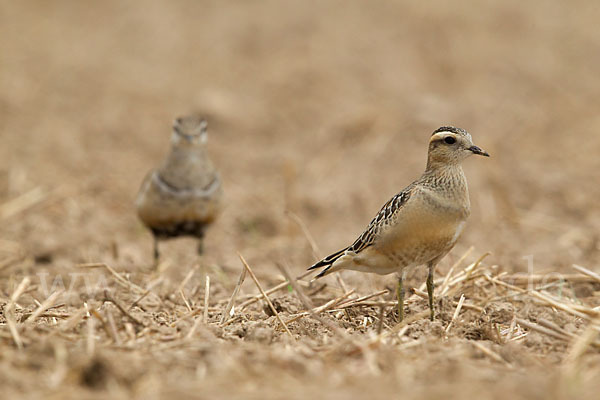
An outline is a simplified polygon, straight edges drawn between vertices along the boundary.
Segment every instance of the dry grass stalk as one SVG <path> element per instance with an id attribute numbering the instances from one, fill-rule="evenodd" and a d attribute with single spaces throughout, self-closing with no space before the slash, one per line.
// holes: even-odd
<path id="1" fill-rule="evenodd" d="M 588 269 L 578 265 L 574 264 L 573 263 L 573 268 L 585 275 L 589 276 L 591 278 L 595 281 L 598 282 L 600 282 L 600 275 Z"/>
<path id="2" fill-rule="evenodd" d="M 552 322 L 542 318 L 538 318 L 537 320 L 538 324 L 545 327 L 553 330 L 569 338 L 575 338 L 574 334 L 563 329 L 559 326 L 556 324 Z"/>
<path id="3" fill-rule="evenodd" d="M 87 353 L 90 357 L 94 354 L 95 350 L 95 336 L 94 338 L 95 332 L 94 319 L 92 318 L 88 318 L 87 321 L 87 332 L 86 349 Z"/>
<path id="4" fill-rule="evenodd" d="M 63 333 L 64 332 L 68 331 L 76 327 L 83 319 L 86 315 L 87 314 L 87 310 L 84 306 L 74 313 L 60 325 L 60 329 Z"/>
<path id="5" fill-rule="evenodd" d="M 255 303 L 263 298 L 263 294 L 258 294 L 247 300 L 241 303 L 238 308 L 241 310 L 245 308 L 250 305 Z M 272 294 L 278 291 L 288 287 L 290 285 L 290 281 L 287 280 L 264 292 L 268 295 Z M 302 279 L 307 276 L 313 273 L 313 271 L 306 271 L 295 279 L 296 281 Z"/>
<path id="6" fill-rule="evenodd" d="M 307 315 L 311 316 L 325 326 L 326 326 L 333 332 L 342 337 L 346 337 L 346 334 L 339 327 L 332 323 L 320 317 L 317 313 L 313 311 L 314 309 L 313 305 L 311 301 L 304 293 L 298 284 L 296 280 L 292 279 L 291 275 L 286 267 L 277 263 L 278 267 L 282 273 L 288 280 L 292 286 L 298 299 L 303 303 L 304 307 L 308 310 L 306 313 L 302 313 L 302 316 Z M 300 318 L 302 317 L 298 315 L 296 319 Z M 294 322 L 290 320 L 286 323 Z"/>
<path id="7" fill-rule="evenodd" d="M 473 310 L 478 312 L 482 312 L 485 308 L 474 304 L 468 303 L 464 302 L 466 303 L 463 303 L 462 308 Z M 415 295 L 424 299 L 427 299 L 428 297 L 427 293 L 417 289 L 413 289 Z M 458 306 L 458 302 L 453 300 L 452 299 L 452 303 L 454 306 Z"/>
<path id="8" fill-rule="evenodd" d="M 181 297 L 184 302 L 185 305 L 189 312 L 192 312 L 192 308 L 189 303 L 185 296 L 183 289 L 181 289 L 180 288 L 179 293 Z"/>
<path id="9" fill-rule="evenodd" d="M 110 310 L 106 310 L 106 317 L 111 334 L 111 336 L 116 344 L 119 345 L 121 344 L 121 340 L 117 330 L 113 315 L 111 311 Z"/>
<path id="10" fill-rule="evenodd" d="M 440 287 L 440 291 L 441 295 L 443 295 L 447 292 L 448 288 L 448 283 L 452 274 L 457 267 L 473 252 L 474 248 L 475 247 L 471 246 L 451 267 L 445 277 Z"/>
<path id="11" fill-rule="evenodd" d="M 203 310 L 203 322 L 205 325 L 208 321 L 208 310 L 210 291 L 210 276 L 208 275 L 206 276 L 205 287 L 204 305 Z"/>
<path id="12" fill-rule="evenodd" d="M 298 215 L 286 209 L 286 215 L 291 219 L 299 226 L 311 248 L 312 254 L 317 262 L 321 257 L 320 255 L 321 253 L 316 242 L 310 233 L 306 225 Z M 347 286 L 340 273 L 336 272 L 334 275 L 337 282 L 344 293 L 348 291 Z"/>
<path id="13" fill-rule="evenodd" d="M 105 263 L 86 263 L 82 264 L 78 264 L 77 267 L 80 268 L 104 268 L 110 272 L 115 278 L 117 283 L 129 290 L 136 293 L 141 294 L 146 294 L 147 290 L 146 290 L 131 282 L 125 278 L 110 266 Z"/>
<path id="14" fill-rule="evenodd" d="M 24 193 L 13 199 L 6 202 L 0 206 L 0 219 L 5 219 L 24 211 L 43 201 L 48 197 L 48 193 L 43 188 L 39 186 L 25 193 Z"/>
<path id="15" fill-rule="evenodd" d="M 513 368 L 512 364 L 511 364 L 505 360 L 498 354 L 485 346 L 481 343 L 477 341 L 471 341 L 474 347 L 475 347 L 490 358 L 495 361 L 503 364 L 509 368 Z"/>
<path id="16" fill-rule="evenodd" d="M 0 262 L 0 271 L 1 271 L 10 267 L 22 261 L 26 258 L 26 254 L 21 254 L 17 255 L 14 255 L 7 258 Z"/>
<path id="17" fill-rule="evenodd" d="M 185 339 L 188 340 L 192 338 L 197 330 L 199 326 L 202 322 L 202 319 L 198 317 L 194 320 L 194 324 L 193 325 L 189 332 L 187 333 Z"/>
<path id="18" fill-rule="evenodd" d="M 129 308 L 129 310 L 130 310 L 139 304 L 148 294 L 152 293 L 151 290 L 158 285 L 163 282 L 163 277 L 159 277 L 151 282 L 146 286 L 146 291 L 139 297 L 135 300 Z M 158 299 L 161 304 L 162 304 L 162 299 L 160 299 L 160 297 L 155 295 Z"/>
<path id="19" fill-rule="evenodd" d="M 380 291 L 367 295 L 354 299 L 352 299 L 346 302 L 344 302 L 338 305 L 339 309 L 362 305 L 362 301 L 363 302 L 372 298 L 387 294 L 388 290 L 385 289 Z M 397 302 L 394 303 L 397 304 Z"/>
<path id="20" fill-rule="evenodd" d="M 537 324 L 525 319 L 517 318 L 516 321 L 518 324 L 529 329 L 548 335 L 560 340 L 567 341 L 569 340 L 569 337 L 563 334 Z"/>
<path id="21" fill-rule="evenodd" d="M 597 327 L 600 322 L 600 319 L 596 319 L 590 323 L 583 333 L 578 337 L 573 338 L 573 340 L 570 345 L 570 349 L 565 357 L 564 362 L 567 368 L 575 369 L 579 363 L 579 362 L 590 346 L 594 345 L 598 348 L 598 344 L 595 341 L 599 334 Z"/>
<path id="22" fill-rule="evenodd" d="M 580 283 L 595 282 L 594 278 L 579 274 L 530 274 L 532 275 L 524 274 L 514 274 L 510 275 L 504 275 L 497 278 L 502 281 L 514 285 L 546 284 L 548 283 L 565 281 L 573 283 Z"/>
<path id="23" fill-rule="evenodd" d="M 447 333 L 449 332 L 452 326 L 452 325 L 458 316 L 462 308 L 465 298 L 464 294 L 461 294 L 461 296 L 459 300 L 456 308 L 452 318 L 450 322 L 446 328 L 445 331 Z"/>
<path id="24" fill-rule="evenodd" d="M 486 252 L 478 259 L 473 263 L 467 266 L 461 271 L 451 278 L 448 281 L 443 289 L 444 290 L 443 295 L 446 295 L 450 297 L 454 296 L 457 292 L 461 290 L 460 284 L 477 278 L 481 275 L 476 274 L 478 273 L 481 262 L 491 253 Z M 425 291 L 425 283 L 423 283 L 419 289 L 421 291 Z"/>
<path id="25" fill-rule="evenodd" d="M 254 274 L 252 270 L 246 261 L 239 252 L 238 255 L 244 266 L 247 270 L 259 290 L 272 311 L 284 329 L 289 335 L 289 336 L 293 338 L 293 336 L 272 303 L 260 284 L 260 283 Z"/>
<path id="26" fill-rule="evenodd" d="M 145 324 L 141 321 L 134 317 L 115 299 L 110 294 L 106 289 L 104 292 L 104 301 L 106 301 L 110 302 L 116 306 L 119 310 L 119 311 L 133 322 L 138 325 L 141 326 L 145 326 Z"/>
<path id="27" fill-rule="evenodd" d="M 19 350 L 23 348 L 23 342 L 20 336 L 19 331 L 14 318 L 14 308 L 19 298 L 25 291 L 29 285 L 30 281 L 29 277 L 25 277 L 18 286 L 6 306 L 4 311 L 6 322 L 9 328 L 10 333 Z"/>
<path id="28" fill-rule="evenodd" d="M 320 259 L 320 252 L 315 240 L 310 233 L 306 225 L 298 215 L 291 211 L 287 210 L 286 209 L 285 213 L 289 218 L 297 224 L 300 228 L 311 248 L 312 253 L 316 261 Z"/>
<path id="29" fill-rule="evenodd" d="M 317 315 L 321 313 L 332 309 L 335 307 L 341 302 L 346 299 L 353 294 L 354 294 L 355 290 L 351 290 L 339 297 L 335 298 L 324 304 L 318 307 L 313 308 L 309 308 L 308 311 L 300 313 L 291 317 L 286 323 L 287 324 L 294 322 L 303 317 L 310 315 Z"/>
<path id="30" fill-rule="evenodd" d="M 233 308 L 235 300 L 239 292 L 241 287 L 245 280 L 247 272 L 245 268 L 242 268 L 238 281 L 230 298 L 223 312 L 222 318 L 220 323 L 222 326 L 230 318 L 230 314 Z"/>
<path id="31" fill-rule="evenodd" d="M 513 312 L 513 317 L 510 324 L 508 334 L 505 340 L 505 342 L 508 342 L 512 340 L 516 326 L 517 321 L 516 320 L 516 314 L 515 316 Z"/>
<path id="32" fill-rule="evenodd" d="M 116 340 L 113 336 L 112 338 L 112 333 L 107 323 L 99 312 L 95 309 L 94 309 L 92 310 L 91 311 L 91 315 L 95 318 L 101 323 L 102 327 L 107 335 L 115 342 Z"/>
<path id="33" fill-rule="evenodd" d="M 575 310 L 571 305 L 560 302 L 556 300 L 548 295 L 535 291 L 531 291 L 531 295 L 556 308 L 560 309 L 578 317 L 589 320 L 590 316 L 586 313 Z M 594 315 L 600 315 L 600 313 L 589 309 L 591 310 L 585 310 L 590 312 Z"/>
<path id="34" fill-rule="evenodd" d="M 199 269 L 199 265 L 195 265 L 193 269 L 188 272 L 178 287 L 178 290 L 176 291 L 183 291 L 186 285 L 193 276 L 198 269 Z"/>
<path id="35" fill-rule="evenodd" d="M 52 293 L 26 320 L 25 323 L 33 323 L 39 316 L 52 307 L 56 300 L 64 291 L 60 290 L 59 291 Z"/>

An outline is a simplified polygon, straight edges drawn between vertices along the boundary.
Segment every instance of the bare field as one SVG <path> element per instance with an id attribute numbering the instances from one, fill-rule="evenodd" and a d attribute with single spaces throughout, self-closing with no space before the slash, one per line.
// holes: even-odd
<path id="1" fill-rule="evenodd" d="M 600 31 L 598 2 L 469 2 L 288 1 L 182 2 L 1 2 L 0 9 L 0 385 L 5 398 L 391 398 L 525 398 L 529 399 L 596 398 L 600 388 L 600 204 Z M 465 168 L 471 190 L 472 214 L 461 240 L 437 268 L 436 321 L 428 321 L 422 270 L 412 273 L 407 322 L 398 326 L 394 312 L 394 278 L 347 272 L 311 284 L 309 276 L 289 286 L 279 264 L 298 277 L 316 260 L 352 242 L 387 199 L 423 172 L 429 133 L 447 123 L 467 129 L 492 158 L 467 160 Z M 223 178 L 226 209 L 208 235 L 203 258 L 197 258 L 192 240 L 166 242 L 159 269 L 152 268 L 151 237 L 134 216 L 133 201 L 144 175 L 166 155 L 172 118 L 195 111 L 209 118 L 209 151 Z M 278 316 L 269 309 L 249 275 L 243 284 L 228 322 L 221 320 L 243 268 L 241 253 L 265 290 L 281 287 L 269 295 Z M 305 314 L 307 307 L 322 307 L 316 315 Z"/>

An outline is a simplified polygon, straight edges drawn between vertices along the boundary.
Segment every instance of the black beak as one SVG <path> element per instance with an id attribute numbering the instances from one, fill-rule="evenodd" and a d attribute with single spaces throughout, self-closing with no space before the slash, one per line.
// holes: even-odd
<path id="1" fill-rule="evenodd" d="M 489 157 L 489 154 L 480 148 L 476 146 L 471 146 L 468 150 L 477 155 L 486 156 L 484 157 Z"/>

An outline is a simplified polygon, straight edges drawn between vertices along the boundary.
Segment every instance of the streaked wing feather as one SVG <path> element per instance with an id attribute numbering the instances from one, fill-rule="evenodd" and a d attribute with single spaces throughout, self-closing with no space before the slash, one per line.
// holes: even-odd
<path id="1" fill-rule="evenodd" d="M 353 244 L 348 247 L 348 250 L 358 253 L 373 244 L 380 230 L 393 215 L 400 210 L 410 197 L 414 185 L 411 185 L 390 199 L 381 209 L 377 215 L 375 216 L 366 229 Z"/>

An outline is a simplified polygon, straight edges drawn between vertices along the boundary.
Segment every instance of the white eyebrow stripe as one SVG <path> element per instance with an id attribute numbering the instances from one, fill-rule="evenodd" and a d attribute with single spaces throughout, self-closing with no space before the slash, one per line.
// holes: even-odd
<path id="1" fill-rule="evenodd" d="M 443 131 L 435 134 L 431 136 L 430 142 L 437 140 L 440 140 L 447 136 L 450 136 L 455 137 L 457 136 L 453 133 L 448 131 Z"/>

